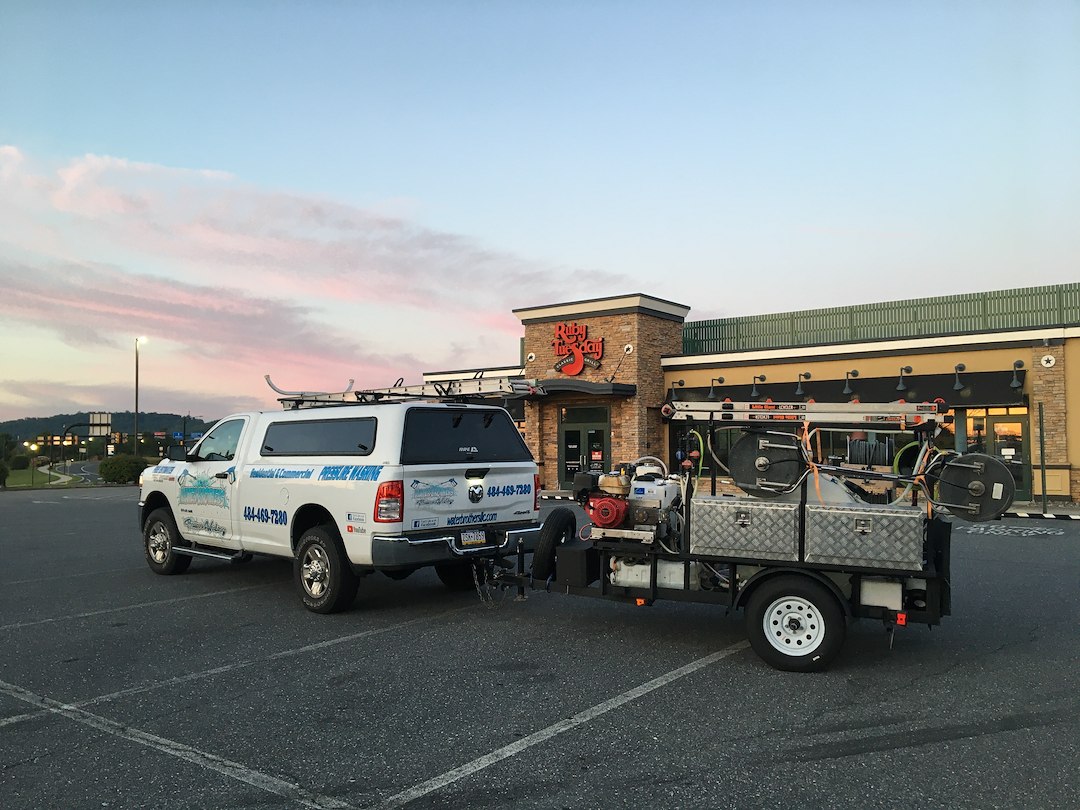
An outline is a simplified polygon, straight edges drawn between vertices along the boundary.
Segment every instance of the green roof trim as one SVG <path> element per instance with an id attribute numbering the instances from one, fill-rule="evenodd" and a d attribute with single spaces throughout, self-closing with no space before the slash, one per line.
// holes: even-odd
<path id="1" fill-rule="evenodd" d="M 689 322 L 683 327 L 683 353 L 687 355 L 812 346 L 1070 326 L 1080 324 L 1080 283 L 1067 284 L 904 300 L 871 304 Z"/>

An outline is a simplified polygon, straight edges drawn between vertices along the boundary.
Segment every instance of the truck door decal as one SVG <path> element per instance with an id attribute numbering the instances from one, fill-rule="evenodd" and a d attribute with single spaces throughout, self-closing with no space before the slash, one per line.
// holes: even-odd
<path id="1" fill-rule="evenodd" d="M 212 477 L 195 475 L 186 470 L 178 478 L 179 491 L 178 502 L 182 504 L 203 505 L 214 506 L 227 509 L 229 505 L 228 491 L 225 487 L 225 480 Z"/>

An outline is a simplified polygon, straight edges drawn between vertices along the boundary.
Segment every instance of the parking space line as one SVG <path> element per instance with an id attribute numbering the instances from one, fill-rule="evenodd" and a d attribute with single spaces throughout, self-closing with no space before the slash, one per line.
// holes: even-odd
<path id="1" fill-rule="evenodd" d="M 128 571 L 145 570 L 145 566 L 140 565 L 138 566 L 130 566 L 122 568 L 117 568 L 100 571 L 71 574 L 62 574 L 53 576 L 4 582 L 0 582 L 0 587 L 25 584 L 29 584 L 71 578 L 97 576 Z"/>
<path id="2" fill-rule="evenodd" d="M 268 587 L 280 583 L 272 582 L 218 591 L 159 600 L 136 604 L 120 606 L 76 614 L 16 623 L 5 625 L 0 625 L 0 631 L 10 630 L 75 619 L 87 618 L 100 615 L 161 605 L 170 604 L 234 593 L 238 593 L 249 590 Z"/>
<path id="3" fill-rule="evenodd" d="M 62 716 L 81 724 L 186 761 L 273 794 L 293 800 L 306 807 L 328 810 L 345 810 L 351 806 L 336 799 L 309 792 L 297 785 L 181 743 L 141 731 L 75 707 L 35 694 L 15 685 L 0 680 L 0 691 L 16 699 L 39 706 L 54 714 Z"/>
<path id="4" fill-rule="evenodd" d="M 381 808 L 400 807 L 543 742 L 586 723 L 610 711 L 696 671 L 745 649 L 749 646 L 748 641 L 741 641 L 667 673 L 583 711 L 465 764 L 392 796 L 374 806 Z"/>
<path id="5" fill-rule="evenodd" d="M 250 659 L 210 669 L 170 678 L 121 690 L 81 701 L 65 704 L 78 709 L 112 701 L 124 697 L 176 686 L 255 665 L 292 657 L 401 629 L 417 624 L 435 620 L 475 607 L 468 605 L 427 616 L 420 617 L 380 628 L 369 629 L 352 634 L 270 654 L 262 658 Z M 39 717 L 48 710 L 0 718 L 0 728 Z"/>

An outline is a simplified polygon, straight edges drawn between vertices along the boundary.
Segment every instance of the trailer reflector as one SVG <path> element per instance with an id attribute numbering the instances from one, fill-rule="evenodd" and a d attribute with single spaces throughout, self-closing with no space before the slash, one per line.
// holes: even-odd
<path id="1" fill-rule="evenodd" d="M 905 612 L 901 612 L 896 614 L 896 624 L 899 626 L 906 626 L 907 622 L 907 616 Z"/>

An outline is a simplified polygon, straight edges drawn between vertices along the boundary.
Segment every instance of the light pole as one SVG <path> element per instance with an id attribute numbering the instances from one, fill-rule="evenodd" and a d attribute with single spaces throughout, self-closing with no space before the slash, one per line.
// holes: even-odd
<path id="1" fill-rule="evenodd" d="M 30 457 L 31 481 L 31 488 L 34 488 L 34 478 L 36 457 L 38 449 L 37 443 L 23 442 L 24 447 L 33 454 Z"/>
<path id="2" fill-rule="evenodd" d="M 139 408 L 139 346 L 140 342 L 146 343 L 147 339 L 145 336 L 135 337 L 135 386 L 134 390 L 135 394 L 134 431 L 133 444 L 133 455 L 138 455 L 138 430 Z"/>

